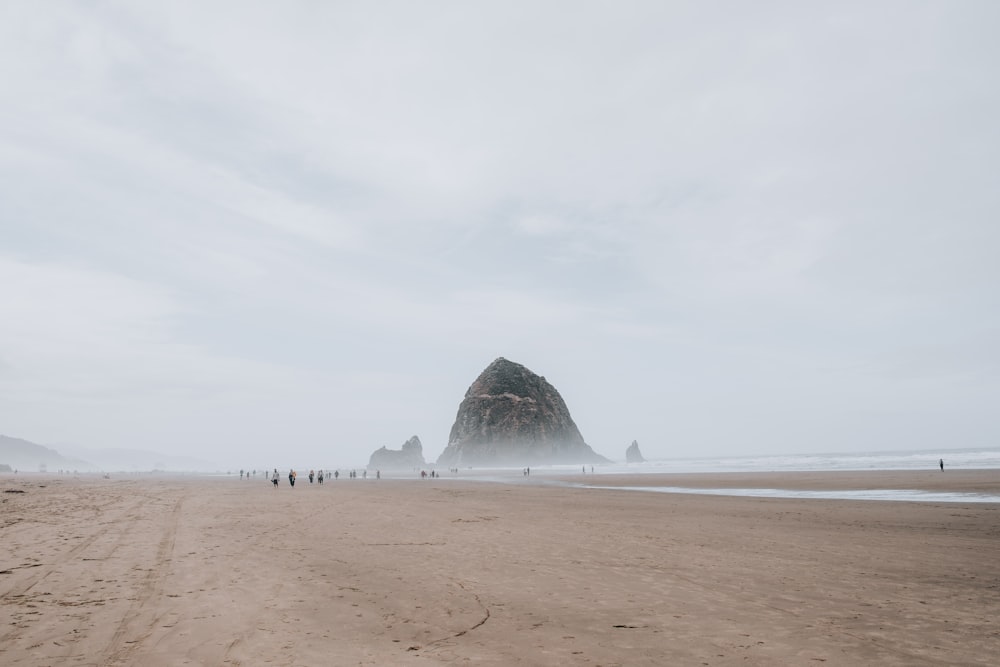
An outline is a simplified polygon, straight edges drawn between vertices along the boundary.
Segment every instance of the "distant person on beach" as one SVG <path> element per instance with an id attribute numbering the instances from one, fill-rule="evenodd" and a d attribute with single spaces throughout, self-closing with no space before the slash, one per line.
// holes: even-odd
<path id="1" fill-rule="evenodd" d="M 294 470 L 290 470 L 288 475 L 288 479 L 291 487 L 294 487 L 295 482 L 295 478 L 296 476 Z"/>
<path id="2" fill-rule="evenodd" d="M 324 472 L 321 468 L 318 473 L 318 482 L 319 484 L 323 484 L 324 480 Z"/>
<path id="3" fill-rule="evenodd" d="M 310 470 L 308 477 L 310 485 L 311 484 L 312 484 L 314 480 L 315 474 L 314 470 Z"/>
<path id="4" fill-rule="evenodd" d="M 944 466 L 943 459 L 940 459 L 939 462 L 940 470 L 942 471 L 944 470 Z"/>
<path id="5" fill-rule="evenodd" d="M 277 469 L 275 467 L 272 478 L 273 487 L 277 490 L 279 483 L 279 474 Z"/>

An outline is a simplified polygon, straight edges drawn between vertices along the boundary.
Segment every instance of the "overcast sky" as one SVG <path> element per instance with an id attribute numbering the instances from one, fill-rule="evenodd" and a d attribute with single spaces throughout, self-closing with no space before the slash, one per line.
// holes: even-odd
<path id="1" fill-rule="evenodd" d="M 0 433 L 51 445 L 142 448 L 205 458 L 225 466 L 362 465 L 374 449 L 419 435 L 428 461 L 441 454 L 464 392 L 498 355 L 523 364 L 555 384 L 589 445 L 618 460 L 634 438 L 648 458 L 991 446 L 1000 438 L 1000 2 L 280 2 L 7 2 L 0 3 Z"/>

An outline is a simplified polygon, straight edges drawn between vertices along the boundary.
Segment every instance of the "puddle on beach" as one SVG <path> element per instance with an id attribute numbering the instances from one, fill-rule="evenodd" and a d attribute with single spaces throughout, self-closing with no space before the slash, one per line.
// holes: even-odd
<path id="1" fill-rule="evenodd" d="M 952 492 L 937 492 L 917 490 L 797 490 L 754 488 L 697 488 L 662 486 L 600 486 L 582 485 L 583 488 L 672 493 L 773 498 L 842 500 L 861 500 L 925 502 L 974 503 L 1000 503 L 1000 495 Z"/>

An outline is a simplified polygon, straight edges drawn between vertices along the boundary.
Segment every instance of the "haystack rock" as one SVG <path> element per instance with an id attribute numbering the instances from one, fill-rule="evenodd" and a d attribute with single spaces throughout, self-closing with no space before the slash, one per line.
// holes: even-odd
<path id="1" fill-rule="evenodd" d="M 542 377 L 523 366 L 500 357 L 488 366 L 469 388 L 461 404 L 449 437 L 449 443 L 437 461 L 438 465 L 457 466 L 535 465 L 544 464 L 603 463 L 609 461 L 593 451 L 585 442 L 558 391 Z"/>
<path id="2" fill-rule="evenodd" d="M 371 470 L 410 470 L 423 467 L 425 463 L 422 452 L 422 445 L 418 437 L 414 435 L 402 445 L 401 450 L 390 450 L 384 446 L 374 452 L 371 456 L 367 468 Z"/>
<path id="3" fill-rule="evenodd" d="M 642 463 L 646 461 L 640 451 L 637 441 L 633 440 L 632 444 L 626 449 L 626 463 Z"/>

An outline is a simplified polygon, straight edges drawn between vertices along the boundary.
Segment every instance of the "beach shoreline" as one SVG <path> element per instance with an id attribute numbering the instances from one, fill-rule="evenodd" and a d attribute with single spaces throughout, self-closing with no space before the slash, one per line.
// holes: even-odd
<path id="1" fill-rule="evenodd" d="M 1000 505 L 746 498 L 588 489 L 510 475 L 505 484 L 453 478 L 340 480 L 320 486 L 300 480 L 294 489 L 236 477 L 136 476 L 104 478 L 30 474 L 0 476 L 0 613 L 0 662 L 8 665 L 355 664 L 615 665 L 990 664 L 1000 649 L 994 614 L 1000 606 Z M 665 485 L 914 488 L 960 491 L 992 489 L 999 471 L 730 474 L 655 476 Z M 560 476 L 568 483 L 622 484 L 611 475 Z"/>
<path id="2" fill-rule="evenodd" d="M 955 469 L 951 470 L 917 471 L 911 470 L 844 471 L 745 472 L 665 473 L 579 475 L 560 475 L 554 478 L 573 483 L 612 487 L 644 486 L 648 487 L 661 486 L 700 488 L 767 488 L 797 490 L 878 490 L 909 489 L 939 492 L 1000 494 L 1000 469 Z"/>

